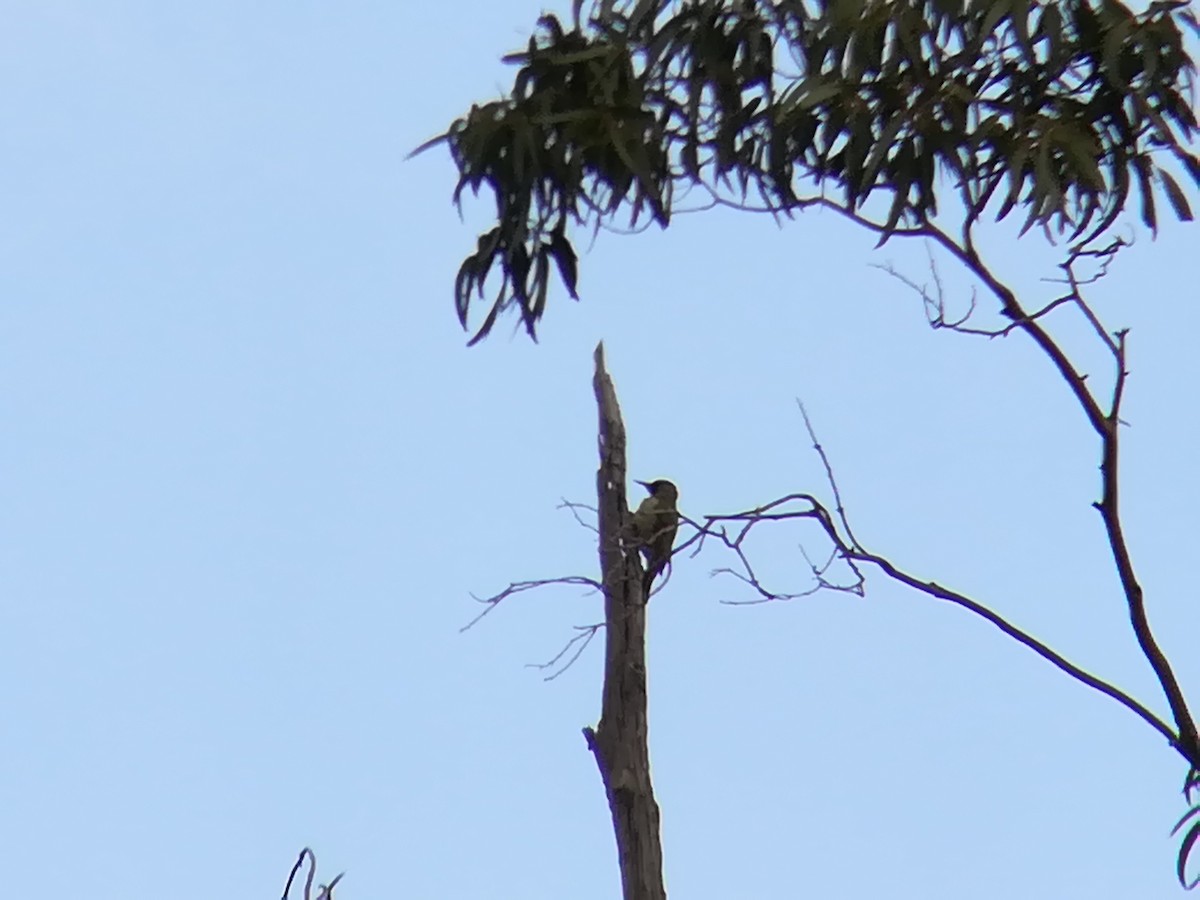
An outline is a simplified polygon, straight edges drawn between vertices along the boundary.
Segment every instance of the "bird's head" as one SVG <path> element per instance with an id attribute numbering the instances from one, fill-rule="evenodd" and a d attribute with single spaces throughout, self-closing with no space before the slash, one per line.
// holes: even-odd
<path id="1" fill-rule="evenodd" d="M 678 489 L 674 483 L 665 479 L 659 479 L 652 482 L 638 481 L 636 482 L 643 486 L 653 497 L 672 503 L 676 502 L 679 494 Z"/>

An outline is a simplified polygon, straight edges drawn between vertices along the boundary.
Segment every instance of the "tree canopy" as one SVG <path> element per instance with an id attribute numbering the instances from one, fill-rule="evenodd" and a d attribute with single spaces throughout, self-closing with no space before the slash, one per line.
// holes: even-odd
<path id="1" fill-rule="evenodd" d="M 456 311 L 465 329 L 475 304 L 487 308 L 471 343 L 487 335 L 500 313 L 515 306 L 531 338 L 546 308 L 552 262 L 566 290 L 578 299 L 578 261 L 569 229 L 598 226 L 624 212 L 633 226 L 648 216 L 664 228 L 686 198 L 699 194 L 707 204 L 728 203 L 785 216 L 811 205 L 831 206 L 877 232 L 881 243 L 897 234 L 925 234 L 943 206 L 955 209 L 958 247 L 973 254 L 972 227 L 986 215 L 1000 221 L 1019 208 L 1025 230 L 1037 225 L 1056 237 L 1082 244 L 1110 229 L 1135 195 L 1143 224 L 1157 229 L 1159 197 L 1182 219 L 1193 218 L 1184 185 L 1200 185 L 1200 158 L 1188 149 L 1198 124 L 1191 105 L 1195 64 L 1185 44 L 1185 30 L 1200 35 L 1200 23 L 1183 0 L 1156 0 L 1138 14 L 1118 0 L 1043 2 L 1018 0 L 593 0 L 587 15 L 575 0 L 571 28 L 545 14 L 525 49 L 504 58 L 519 67 L 508 95 L 473 108 L 419 151 L 446 141 L 460 173 L 453 199 L 486 187 L 496 199 L 496 221 L 462 263 L 455 282 Z M 500 285 L 485 295 L 486 279 L 498 268 Z"/>

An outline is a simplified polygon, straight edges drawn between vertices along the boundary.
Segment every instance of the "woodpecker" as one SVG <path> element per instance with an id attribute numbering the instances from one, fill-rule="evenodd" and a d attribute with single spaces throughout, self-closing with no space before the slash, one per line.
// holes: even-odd
<path id="1" fill-rule="evenodd" d="M 639 550 L 646 556 L 646 569 L 644 587 L 647 597 L 653 581 L 664 569 L 670 558 L 678 524 L 677 502 L 679 489 L 670 480 L 660 479 L 653 482 L 638 481 L 650 494 L 639 506 L 632 517 L 631 530 Z"/>

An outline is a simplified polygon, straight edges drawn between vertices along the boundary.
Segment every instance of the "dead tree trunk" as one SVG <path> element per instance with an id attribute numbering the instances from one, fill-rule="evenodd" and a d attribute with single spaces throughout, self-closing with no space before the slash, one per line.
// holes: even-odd
<path id="1" fill-rule="evenodd" d="M 625 431 L 613 385 L 605 367 L 602 343 L 595 350 L 594 388 L 599 410 L 599 452 L 598 489 L 599 551 L 605 599 L 606 655 L 601 717 L 597 729 L 584 728 L 584 735 L 596 759 L 606 791 L 614 825 L 625 900 L 666 900 L 663 880 L 659 809 L 653 795 L 649 768 L 645 652 L 645 621 L 646 599 L 641 562 L 636 548 L 625 543 L 629 513 L 626 501 Z"/>

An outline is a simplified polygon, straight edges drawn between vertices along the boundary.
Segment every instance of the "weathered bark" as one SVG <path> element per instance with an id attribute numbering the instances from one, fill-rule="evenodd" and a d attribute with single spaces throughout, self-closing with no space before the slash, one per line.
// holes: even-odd
<path id="1" fill-rule="evenodd" d="M 595 352 L 594 388 L 599 409 L 599 446 L 598 495 L 600 559 L 605 597 L 606 655 L 601 717 L 597 729 L 585 728 L 583 733 L 596 759 L 609 801 L 618 849 L 624 900 L 666 900 L 663 881 L 659 810 L 653 794 L 649 768 L 645 652 L 645 599 L 641 561 L 635 548 L 624 541 L 629 513 L 626 501 L 625 431 L 613 385 L 604 365 L 603 344 Z"/>

